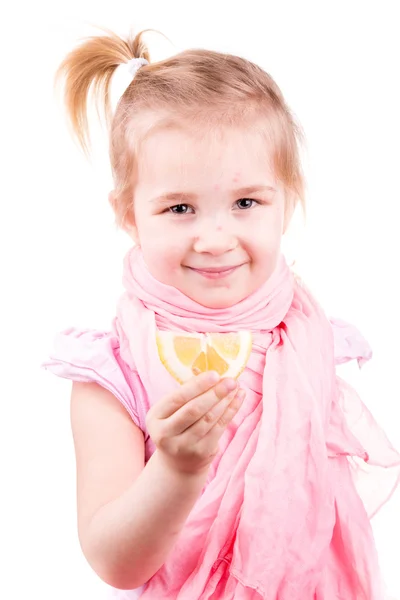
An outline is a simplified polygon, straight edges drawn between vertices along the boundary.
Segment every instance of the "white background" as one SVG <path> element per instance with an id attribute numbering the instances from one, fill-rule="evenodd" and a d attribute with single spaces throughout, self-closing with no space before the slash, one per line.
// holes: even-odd
<path id="1" fill-rule="evenodd" d="M 308 215 L 305 230 L 297 222 L 287 243 L 288 252 L 297 258 L 297 267 L 330 314 L 356 323 L 374 348 L 374 359 L 359 373 L 354 365 L 345 371 L 395 445 L 400 449 L 399 319 L 399 175 L 400 97 L 399 74 L 400 39 L 397 1 L 263 1 L 257 2 L 158 0 L 97 2 L 93 0 L 23 1 L 2 10 L 1 89 L 2 200 L 1 205 L 2 341 L 1 438 L 1 544 L 5 553 L 1 562 L 0 597 L 5 600 L 36 598 L 43 600 L 96 600 L 103 597 L 104 587 L 87 565 L 78 545 L 75 520 L 75 468 L 69 421 L 70 383 L 38 369 L 50 350 L 54 333 L 67 326 L 108 328 L 121 290 L 122 258 L 130 243 L 126 235 L 116 231 L 106 196 L 112 185 L 107 159 L 107 139 L 99 127 L 94 134 L 96 150 L 92 164 L 88 164 L 70 139 L 60 105 L 53 96 L 53 77 L 56 67 L 80 36 L 97 33 L 88 23 L 112 28 L 124 35 L 130 27 L 159 29 L 175 43 L 176 49 L 155 36 L 148 38 L 156 60 L 181 49 L 200 46 L 240 54 L 255 61 L 273 75 L 305 130 L 308 146 L 304 159 L 308 185 Z M 400 597 L 400 490 L 373 521 L 384 574 L 391 593 Z M 118 97 L 125 87 L 125 75 L 116 75 L 114 94 Z"/>

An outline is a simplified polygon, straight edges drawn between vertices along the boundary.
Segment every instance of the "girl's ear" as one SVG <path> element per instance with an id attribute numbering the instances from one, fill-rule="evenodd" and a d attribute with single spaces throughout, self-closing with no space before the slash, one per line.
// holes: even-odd
<path id="1" fill-rule="evenodd" d="M 132 213 L 125 216 L 124 221 L 122 225 L 122 229 L 125 230 L 132 239 L 136 245 L 140 245 L 139 242 L 139 238 L 137 228 L 134 222 L 133 215 Z M 115 191 L 110 191 L 108 197 L 108 199 L 111 206 L 115 215 L 118 215 L 116 200 Z"/>

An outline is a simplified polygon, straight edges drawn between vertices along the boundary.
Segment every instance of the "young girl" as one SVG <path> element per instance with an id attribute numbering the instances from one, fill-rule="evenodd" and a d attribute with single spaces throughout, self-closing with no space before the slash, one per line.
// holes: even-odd
<path id="1" fill-rule="evenodd" d="M 110 156 L 115 187 L 109 197 L 118 225 L 130 235 L 134 244 L 124 259 L 123 293 L 110 331 L 68 329 L 57 336 L 54 351 L 44 366 L 59 376 L 73 380 L 71 404 L 73 435 L 77 461 L 78 529 L 83 553 L 97 574 L 114 589 L 116 598 L 154 600 L 379 600 L 385 596 L 369 519 L 394 491 L 399 479 L 400 457 L 354 391 L 335 374 L 335 365 L 356 358 L 360 364 L 371 357 L 369 347 L 356 330 L 342 321 L 329 321 L 315 299 L 289 269 L 281 252 L 281 241 L 297 203 L 304 203 L 304 184 L 299 155 L 300 129 L 274 80 L 263 69 L 240 57 L 203 50 L 189 50 L 152 65 L 141 34 L 125 41 L 110 33 L 87 39 L 67 56 L 59 70 L 65 77 L 65 98 L 73 128 L 84 149 L 88 151 L 87 98 L 91 85 L 110 116 L 109 91 L 111 77 L 120 64 L 127 63 L 133 78 L 119 102 L 110 124 Z M 243 374 L 236 380 L 207 370 L 180 384 L 166 371 L 157 351 L 157 332 L 225 333 L 251 331 L 252 351 Z"/>

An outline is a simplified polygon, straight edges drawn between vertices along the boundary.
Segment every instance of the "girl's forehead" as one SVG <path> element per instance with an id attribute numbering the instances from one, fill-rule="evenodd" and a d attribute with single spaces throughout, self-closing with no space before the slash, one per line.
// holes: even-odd
<path id="1" fill-rule="evenodd" d="M 224 135 L 215 136 L 212 132 L 201 136 L 177 129 L 168 129 L 158 131 L 148 137 L 143 144 L 138 159 L 138 170 L 139 180 L 149 185 L 162 182 L 168 186 L 184 185 L 186 182 L 202 184 L 206 183 L 219 190 L 223 185 L 239 184 L 250 185 L 261 184 L 266 185 L 275 183 L 271 166 L 271 153 L 265 138 L 252 132 L 227 130 Z"/>

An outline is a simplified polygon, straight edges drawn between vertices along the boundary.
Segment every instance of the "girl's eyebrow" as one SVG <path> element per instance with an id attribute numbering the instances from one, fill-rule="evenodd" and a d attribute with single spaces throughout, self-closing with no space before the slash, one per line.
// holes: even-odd
<path id="1" fill-rule="evenodd" d="M 275 187 L 268 185 L 255 185 L 253 186 L 249 186 L 237 189 L 232 191 L 233 196 L 234 195 L 245 195 L 254 193 L 261 192 L 269 191 L 274 193 L 277 191 Z"/>
<path id="2" fill-rule="evenodd" d="M 150 202 L 163 204 L 164 203 L 177 202 L 182 203 L 191 202 L 195 201 L 198 197 L 196 194 L 183 192 L 169 192 L 171 193 L 166 193 L 158 196 L 154 198 L 150 199 Z"/>
<path id="3" fill-rule="evenodd" d="M 180 203 L 192 202 L 198 199 L 198 195 L 194 193 L 182 192 L 167 192 L 151 199 L 150 202 L 155 203 L 181 202 Z M 255 193 L 271 192 L 276 193 L 276 188 L 269 185 L 252 185 L 232 190 L 231 192 L 232 196 L 243 196 Z"/>

